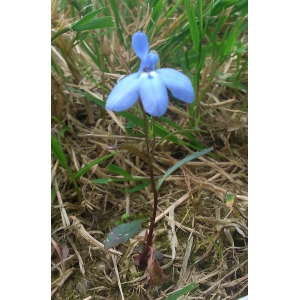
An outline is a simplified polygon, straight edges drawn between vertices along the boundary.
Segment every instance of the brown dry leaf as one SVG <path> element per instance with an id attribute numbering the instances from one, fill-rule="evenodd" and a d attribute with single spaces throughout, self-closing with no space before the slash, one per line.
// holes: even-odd
<path id="1" fill-rule="evenodd" d="M 161 285 L 166 279 L 166 277 L 157 260 L 154 253 L 154 248 L 152 247 L 150 247 L 150 254 L 148 260 L 148 269 L 149 273 L 147 279 L 149 285 L 152 286 L 157 285 Z"/>

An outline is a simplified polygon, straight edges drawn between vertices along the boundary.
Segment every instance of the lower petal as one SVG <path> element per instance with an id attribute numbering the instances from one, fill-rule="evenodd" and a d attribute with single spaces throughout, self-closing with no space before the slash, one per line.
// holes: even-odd
<path id="1" fill-rule="evenodd" d="M 156 71 L 164 82 L 166 86 L 171 92 L 174 97 L 184 102 L 188 103 L 192 103 L 194 100 L 194 90 L 190 80 L 187 76 L 173 69 L 169 68 L 161 68 L 157 70 Z"/>
<path id="2" fill-rule="evenodd" d="M 168 97 L 166 88 L 164 83 L 158 75 L 153 71 L 148 74 L 144 72 L 141 76 L 140 94 L 143 106 L 145 110 L 149 115 L 159 117 L 165 114 L 168 107 Z"/>
<path id="3" fill-rule="evenodd" d="M 126 110 L 135 104 L 138 99 L 139 95 L 139 89 L 140 79 L 138 73 L 133 73 L 120 80 L 111 92 L 106 102 L 106 109 L 114 111 L 119 112 Z"/>

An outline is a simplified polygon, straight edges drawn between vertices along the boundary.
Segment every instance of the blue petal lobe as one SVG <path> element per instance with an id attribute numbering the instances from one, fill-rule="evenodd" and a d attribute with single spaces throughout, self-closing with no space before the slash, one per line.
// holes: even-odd
<path id="1" fill-rule="evenodd" d="M 145 60 L 149 52 L 149 46 L 148 39 L 145 33 L 143 33 L 140 31 L 139 31 L 135 33 L 132 38 L 132 45 L 133 49 L 136 54 L 142 61 Z"/>
<path id="2" fill-rule="evenodd" d="M 164 82 L 166 86 L 171 92 L 174 97 L 184 102 L 188 103 L 192 103 L 194 100 L 194 90 L 191 82 L 189 78 L 185 75 L 173 69 L 169 68 L 161 68 L 155 71 L 160 75 L 160 77 Z"/>
<path id="3" fill-rule="evenodd" d="M 139 71 L 140 73 L 144 71 L 147 72 L 155 70 L 155 66 L 157 62 L 159 57 L 158 56 L 156 53 L 148 53 L 145 59 L 143 60 L 142 60 Z"/>
<path id="4" fill-rule="evenodd" d="M 158 60 L 158 54 L 154 53 L 149 53 L 147 57 L 149 61 L 149 69 L 151 70 L 155 70 L 155 66 Z"/>
<path id="5" fill-rule="evenodd" d="M 132 106 L 137 101 L 139 96 L 139 91 L 140 79 L 138 73 L 133 73 L 120 80 L 111 92 L 106 102 L 106 109 L 114 111 L 119 112 L 126 110 Z"/>
<path id="6" fill-rule="evenodd" d="M 140 92 L 142 103 L 145 110 L 148 114 L 154 116 L 159 117 L 165 114 L 168 107 L 168 99 L 167 90 L 164 83 L 161 78 L 157 75 L 155 71 L 153 71 L 148 73 L 144 73 L 141 75 Z"/>

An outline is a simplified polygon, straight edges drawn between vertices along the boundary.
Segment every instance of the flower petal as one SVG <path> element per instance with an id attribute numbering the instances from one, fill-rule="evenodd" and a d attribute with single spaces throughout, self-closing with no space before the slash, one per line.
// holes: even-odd
<path id="1" fill-rule="evenodd" d="M 145 59 L 143 60 L 142 60 L 139 71 L 140 73 L 144 71 L 147 72 L 155 70 L 155 66 L 157 62 L 159 57 L 158 56 L 156 53 L 148 53 Z"/>
<path id="2" fill-rule="evenodd" d="M 132 38 L 132 47 L 137 56 L 142 60 L 142 61 L 146 59 L 147 55 L 149 52 L 149 46 L 148 39 L 146 34 L 141 32 L 142 31 L 139 31 L 135 33 Z"/>
<path id="3" fill-rule="evenodd" d="M 139 96 L 139 91 L 140 79 L 138 73 L 133 73 L 120 80 L 111 92 L 106 102 L 106 109 L 111 110 L 118 112 L 126 110 L 132 106 L 137 101 Z"/>
<path id="4" fill-rule="evenodd" d="M 168 107 L 168 97 L 166 88 L 164 83 L 161 78 L 157 75 L 155 71 L 152 71 L 148 73 L 142 73 L 141 75 L 140 92 L 141 98 L 145 111 L 149 114 L 153 116 L 159 117 L 165 114 Z"/>
<path id="5" fill-rule="evenodd" d="M 188 103 L 192 103 L 194 100 L 194 90 L 190 80 L 187 76 L 173 69 L 169 68 L 161 68 L 155 71 L 160 75 L 160 77 L 164 82 L 166 86 L 171 92 L 174 97 L 184 102 Z"/>
<path id="6" fill-rule="evenodd" d="M 149 67 L 150 71 L 155 70 L 155 66 L 158 60 L 158 58 L 159 58 L 157 53 L 150 53 L 152 52 L 148 53 L 147 57 L 149 62 Z"/>

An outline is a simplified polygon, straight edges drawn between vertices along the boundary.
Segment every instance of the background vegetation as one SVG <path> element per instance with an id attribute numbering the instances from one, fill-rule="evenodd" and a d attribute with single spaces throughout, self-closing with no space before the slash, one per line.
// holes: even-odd
<path id="1" fill-rule="evenodd" d="M 194 284 L 186 299 L 238 299 L 247 293 L 248 278 L 247 265 L 248 258 L 247 161 L 247 103 L 248 64 L 247 47 L 247 13 L 248 1 L 227 0 L 211 1 L 190 0 L 172 1 L 59 1 L 53 0 L 51 13 L 52 35 L 51 47 L 52 119 L 51 125 L 52 169 L 51 205 L 52 211 L 52 293 L 54 299 L 163 299 L 190 284 Z M 131 47 L 132 34 L 140 29 L 147 34 L 152 50 L 158 51 L 161 66 L 178 69 L 190 78 L 196 92 L 194 104 L 186 105 L 170 97 L 170 104 L 166 115 L 156 120 L 157 146 L 155 156 L 155 176 L 160 179 L 169 168 L 191 153 L 214 146 L 213 152 L 192 162 L 187 163 L 166 179 L 160 190 L 155 245 L 164 255 L 161 265 L 168 279 L 159 287 L 149 287 L 146 280 L 147 270 L 137 268 L 134 263 L 137 236 L 109 251 L 104 251 L 102 244 L 105 236 L 116 223 L 139 218 L 148 218 L 152 209 L 152 197 L 147 169 L 142 160 L 132 152 L 129 145 L 133 145 L 145 153 L 145 146 L 142 131 L 143 121 L 138 106 L 120 114 L 106 111 L 104 107 L 108 94 L 121 76 L 137 71 L 139 62 Z"/>

